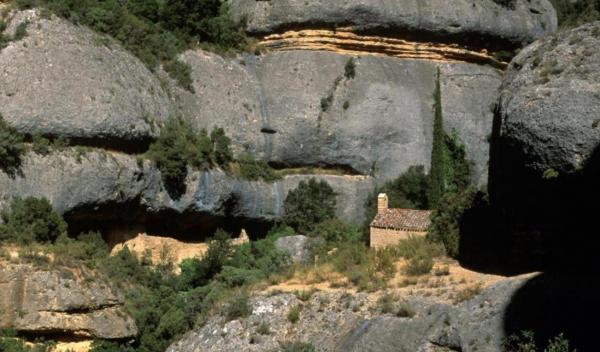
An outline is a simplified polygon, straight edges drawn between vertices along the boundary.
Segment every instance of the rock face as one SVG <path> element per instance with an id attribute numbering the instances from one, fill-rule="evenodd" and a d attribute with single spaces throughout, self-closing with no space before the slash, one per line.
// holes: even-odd
<path id="1" fill-rule="evenodd" d="M 466 145 L 469 157 L 475 164 L 474 180 L 479 184 L 485 184 L 487 177 L 488 143 L 487 138 L 492 129 L 493 107 L 502 74 L 493 67 L 467 63 L 406 60 L 383 56 L 359 56 L 354 58 L 356 75 L 352 77 L 345 77 L 345 64 L 355 56 L 331 52 L 295 50 L 271 52 L 259 57 L 246 56 L 242 59 L 229 61 L 200 51 L 186 53 L 183 57 L 193 68 L 195 95 L 179 90 L 179 107 L 185 116 L 190 117 L 196 126 L 222 126 L 231 135 L 238 150 L 248 149 L 268 161 L 283 165 L 317 165 L 338 167 L 359 174 L 373 175 L 380 182 L 394 178 L 414 164 L 429 166 L 432 140 L 433 110 L 433 93 L 439 67 L 442 90 L 442 104 L 446 127 L 450 131 L 454 129 Z M 321 102 L 329 97 L 330 104 L 325 110 Z M 200 106 L 211 106 L 203 111 Z"/>
<path id="2" fill-rule="evenodd" d="M 243 349 L 247 351 L 265 351 L 276 350 L 284 342 L 299 341 L 312 343 L 318 351 L 361 352 L 468 351 L 501 351 L 506 331 L 504 320 L 506 311 L 511 305 L 511 299 L 528 282 L 529 276 L 500 281 L 472 299 L 458 305 L 442 304 L 423 297 L 406 298 L 403 303 L 414 310 L 414 316 L 398 317 L 391 314 L 381 314 L 373 305 L 373 299 L 364 293 L 354 294 L 345 294 L 337 292 L 316 292 L 307 302 L 302 302 L 293 295 L 283 294 L 272 296 L 259 296 L 252 300 L 252 314 L 247 318 L 224 323 L 222 317 L 216 316 L 203 327 L 188 334 L 168 348 L 167 352 L 189 352 L 198 350 L 216 352 Z M 286 318 L 289 311 L 298 304 L 302 306 L 300 318 L 296 324 L 290 323 Z M 257 327 L 263 323 L 270 327 L 269 334 L 260 334 Z"/>
<path id="3" fill-rule="evenodd" d="M 301 235 L 297 235 L 293 236 L 289 236 L 280 238 L 275 241 L 275 246 L 279 251 L 288 253 L 294 263 L 301 264 L 305 265 L 311 263 L 311 239 L 305 236 Z"/>
<path id="4" fill-rule="evenodd" d="M 471 35 L 495 38 L 518 44 L 532 41 L 539 37 L 556 29 L 557 23 L 555 11 L 547 0 L 518 0 L 502 5 L 502 1 L 482 0 L 474 1 L 464 0 L 449 2 L 442 0 L 407 0 L 397 1 L 371 0 L 367 1 L 357 0 L 344 1 L 304 0 L 259 1 L 255 0 L 230 0 L 232 12 L 238 17 L 246 19 L 246 29 L 253 34 L 271 33 L 287 28 L 315 26 L 330 27 L 349 27 L 354 31 L 420 32 L 420 35 L 435 34 L 446 37 Z"/>
<path id="5" fill-rule="evenodd" d="M 493 141 L 493 150 L 491 163 L 490 188 L 493 203 L 502 210 L 505 222 L 525 235 L 538 238 L 536 252 L 544 253 L 543 265 L 565 268 L 579 263 L 589 268 L 597 268 L 597 264 L 587 263 L 588 253 L 594 253 L 599 246 L 586 240 L 586 233 L 594 227 L 593 220 L 597 211 L 598 181 L 600 174 L 600 86 L 598 82 L 600 78 L 600 22 L 580 27 L 536 42 L 523 50 L 512 62 L 503 84 Z M 570 241 L 563 241 L 566 235 Z"/>
<path id="6" fill-rule="evenodd" d="M 136 58 L 119 46 L 114 40 L 55 17 L 50 19 L 42 18 L 36 9 L 15 13 L 6 31 L 11 34 L 18 24 L 28 21 L 27 34 L 22 40 L 13 42 L 0 52 L 0 112 L 8 122 L 21 132 L 29 134 L 40 134 L 80 139 L 98 140 L 99 144 L 113 146 L 119 143 L 144 140 L 157 134 L 159 123 L 169 116 L 171 105 L 157 78 Z"/>
<path id="7" fill-rule="evenodd" d="M 104 281 L 83 269 L 73 270 L 64 268 L 42 269 L 26 264 L 2 264 L 0 268 L 0 308 L 0 321 L 3 326 L 10 326 L 20 333 L 69 335 L 84 338 L 121 339 L 134 337 L 137 333 L 135 322 L 123 310 L 123 300 Z"/>
<path id="8" fill-rule="evenodd" d="M 168 212 L 245 218 L 269 221 L 278 219 L 283 214 L 283 203 L 288 192 L 297 187 L 300 181 L 310 179 L 311 175 L 291 175 L 271 184 L 238 180 L 219 170 L 203 172 L 190 172 L 187 181 L 187 191 L 179 200 L 173 200 L 163 186 L 159 171 L 149 162 L 138 163 L 135 157 L 123 154 L 100 151 L 82 153 L 73 150 L 53 153 L 44 157 L 31 152 L 25 160 L 20 175 L 12 177 L 0 172 L 0 205 L 4 205 L 13 197 L 44 197 L 50 200 L 56 210 L 63 214 L 87 208 L 96 211 L 104 205 L 120 205 L 150 213 Z M 373 186 L 372 178 L 360 176 L 323 176 L 313 176 L 325 180 L 339 193 L 337 215 L 348 221 L 362 221 L 364 217 L 364 203 Z M 112 208 L 113 216 L 119 216 L 118 211 Z"/>

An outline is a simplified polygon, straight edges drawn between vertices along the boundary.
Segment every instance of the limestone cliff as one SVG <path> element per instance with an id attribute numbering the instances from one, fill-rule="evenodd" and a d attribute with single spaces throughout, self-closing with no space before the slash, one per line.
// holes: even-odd
<path id="1" fill-rule="evenodd" d="M 137 333 L 135 322 L 123 311 L 123 298 L 114 292 L 107 282 L 86 269 L 50 268 L 42 268 L 27 264 L 13 264 L 1 262 L 0 270 L 0 322 L 3 327 L 12 327 L 17 333 L 41 336 L 55 336 L 70 339 L 76 338 L 85 339 L 101 338 L 106 339 L 125 339 L 134 337 Z"/>

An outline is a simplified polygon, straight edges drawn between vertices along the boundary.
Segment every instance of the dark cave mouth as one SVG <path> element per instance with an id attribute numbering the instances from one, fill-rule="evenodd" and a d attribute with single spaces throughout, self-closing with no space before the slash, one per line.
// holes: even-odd
<path id="1" fill-rule="evenodd" d="M 76 236 L 81 233 L 93 231 L 101 233 L 106 242 L 110 245 L 124 242 L 142 233 L 153 236 L 171 238 L 186 243 L 197 243 L 204 242 L 213 236 L 217 230 L 221 229 L 231 234 L 232 238 L 238 237 L 243 228 L 247 233 L 250 239 L 257 239 L 264 238 L 275 222 L 230 215 L 217 215 L 199 212 L 179 212 L 172 210 L 150 211 L 135 202 L 119 204 L 109 204 L 83 207 L 69 211 L 63 215 L 69 227 L 69 236 Z"/>

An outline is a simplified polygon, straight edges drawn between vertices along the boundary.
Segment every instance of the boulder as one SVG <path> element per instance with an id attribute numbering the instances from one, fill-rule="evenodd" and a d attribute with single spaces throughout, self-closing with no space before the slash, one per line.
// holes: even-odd
<path id="1" fill-rule="evenodd" d="M 556 12 L 548 0 L 517 0 L 511 1 L 473 0 L 460 0 L 449 2 L 445 0 L 404 0 L 398 1 L 370 0 L 288 0 L 268 1 L 246 0 L 230 0 L 232 13 L 238 18 L 245 20 L 247 32 L 258 34 L 272 33 L 290 28 L 315 27 L 348 27 L 355 31 L 377 31 L 392 34 L 417 34 L 422 37 L 433 36 L 449 39 L 453 38 L 468 39 L 481 42 L 483 37 L 516 45 L 530 42 L 546 34 L 554 31 L 557 27 Z"/>
<path id="2" fill-rule="evenodd" d="M 275 241 L 275 247 L 280 251 L 285 252 L 289 254 L 293 263 L 297 264 L 301 264 L 305 265 L 311 263 L 312 259 L 311 254 L 311 239 L 305 236 L 301 235 L 297 235 L 293 236 L 288 236 L 280 238 Z"/>
<path id="3" fill-rule="evenodd" d="M 593 221 L 597 212 L 597 201 L 600 191 L 598 180 L 600 173 L 600 63 L 600 22 L 595 22 L 537 41 L 523 50 L 512 62 L 503 83 L 496 119 L 491 158 L 490 191 L 492 203 L 501 210 L 503 224 L 511 228 L 503 234 L 513 233 L 519 242 L 513 242 L 514 247 L 520 247 L 522 256 L 526 258 L 538 257 L 542 269 L 562 269 L 579 267 L 585 270 L 599 267 L 589 259 L 600 248 L 596 242 L 588 240 L 587 234 L 595 228 Z"/>
<path id="4" fill-rule="evenodd" d="M 198 127 L 222 126 L 233 139 L 236 150 L 250 150 L 258 157 L 277 165 L 288 166 L 318 165 L 337 168 L 349 173 L 375 176 L 378 182 L 393 179 L 413 165 L 429 166 L 432 140 L 433 112 L 433 93 L 439 67 L 442 90 L 442 106 L 446 128 L 449 132 L 454 130 L 466 146 L 468 156 L 474 163 L 474 181 L 482 186 L 487 181 L 488 137 L 492 130 L 493 107 L 501 80 L 501 72 L 494 67 L 455 61 L 442 62 L 423 60 L 405 60 L 392 57 L 369 55 L 354 56 L 324 51 L 295 50 L 291 51 L 274 51 L 258 57 L 249 55 L 233 60 L 225 60 L 200 51 L 188 52 L 182 58 L 192 66 L 195 94 L 178 90 L 179 109 Z M 345 77 L 345 66 L 352 57 L 355 61 L 356 73 L 354 77 Z M 322 101 L 330 96 L 331 102 L 325 110 L 322 106 Z M 218 104 L 218 96 L 226 97 L 228 104 Z M 213 112 L 199 109 L 206 105 L 214 107 Z"/>
<path id="5" fill-rule="evenodd" d="M 11 326 L 17 333 L 46 335 L 51 334 L 59 334 L 75 336 L 82 338 L 117 339 L 133 338 L 137 334 L 137 328 L 132 318 L 125 314 L 123 307 L 123 298 L 112 290 L 108 283 L 95 274 L 82 268 L 76 270 L 64 268 L 42 268 L 26 264 L 11 264 L 3 263 L 0 267 L 0 289 L 3 293 L 0 297 L 0 320 L 2 326 Z"/>
<path id="6" fill-rule="evenodd" d="M 172 113 L 171 104 L 158 79 L 135 57 L 124 49 L 113 39 L 96 33 L 82 26 L 77 26 L 54 16 L 48 18 L 40 15 L 39 9 L 12 13 L 6 33 L 12 34 L 19 23 L 27 22 L 27 35 L 21 40 L 12 42 L 0 52 L 0 112 L 9 123 L 25 134 L 39 134 L 89 140 L 101 145 L 114 146 L 142 141 L 156 135 L 160 124 Z"/>

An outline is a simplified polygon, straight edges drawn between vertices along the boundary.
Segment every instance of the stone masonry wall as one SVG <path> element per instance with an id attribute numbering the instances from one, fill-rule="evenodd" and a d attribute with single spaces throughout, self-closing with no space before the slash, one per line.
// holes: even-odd
<path id="1" fill-rule="evenodd" d="M 377 228 L 371 227 L 370 232 L 370 246 L 375 249 L 384 248 L 388 246 L 397 244 L 400 241 L 408 238 L 411 236 L 424 236 L 428 233 L 425 231 L 413 231 L 401 230 L 387 229 Z"/>

